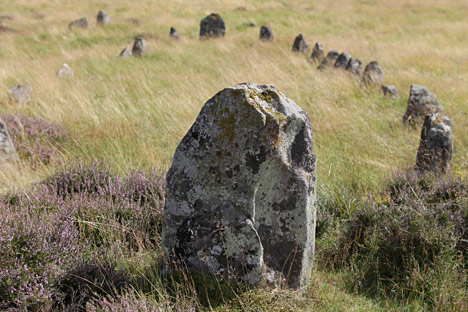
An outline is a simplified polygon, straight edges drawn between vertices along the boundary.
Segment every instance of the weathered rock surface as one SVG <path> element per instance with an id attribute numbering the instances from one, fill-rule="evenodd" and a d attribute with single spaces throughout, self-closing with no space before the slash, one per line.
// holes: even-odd
<path id="1" fill-rule="evenodd" d="M 0 117 L 0 164 L 1 164 L 7 161 L 12 161 L 16 162 L 18 161 L 18 157 L 16 151 L 9 134 L 6 126 L 2 119 Z"/>
<path id="2" fill-rule="evenodd" d="M 367 64 L 362 77 L 363 82 L 369 85 L 382 85 L 384 81 L 384 76 L 383 71 L 381 67 L 377 61 L 373 61 L 368 64 Z"/>
<path id="3" fill-rule="evenodd" d="M 339 53 L 338 51 L 333 49 L 334 50 L 330 50 L 327 55 L 322 61 L 318 67 L 319 70 L 323 70 L 329 67 L 332 67 L 336 61 L 339 55 Z"/>
<path id="4" fill-rule="evenodd" d="M 68 64 L 64 63 L 58 71 L 57 74 L 59 78 L 64 79 L 72 78 L 74 77 L 74 73 L 70 66 Z"/>
<path id="5" fill-rule="evenodd" d="M 452 120 L 447 116 L 438 113 L 434 113 L 425 117 L 425 119 L 421 133 L 421 139 L 417 157 L 415 169 L 418 171 L 423 173 L 428 172 L 435 174 L 445 174 L 450 172 L 453 152 L 453 137 Z"/>
<path id="6" fill-rule="evenodd" d="M 364 68 L 362 63 L 359 59 L 352 57 L 347 64 L 345 69 L 349 72 L 356 76 L 360 77 L 363 73 Z"/>
<path id="7" fill-rule="evenodd" d="M 318 42 L 316 42 L 313 49 L 311 57 L 312 61 L 316 62 L 321 61 L 324 57 L 324 49 L 322 45 Z"/>
<path id="8" fill-rule="evenodd" d="M 23 104 L 27 103 L 30 99 L 32 88 L 31 84 L 29 82 L 25 82 L 25 83 L 14 86 L 9 89 L 9 95 L 10 99 L 18 102 L 22 104 Z"/>
<path id="9" fill-rule="evenodd" d="M 393 85 L 382 85 L 381 90 L 385 97 L 392 99 L 397 99 L 399 96 L 399 92 L 397 88 Z"/>
<path id="10" fill-rule="evenodd" d="M 292 50 L 293 52 L 297 52 L 308 53 L 309 49 L 309 47 L 303 35 L 301 34 L 299 34 L 295 39 L 294 44 L 293 42 Z"/>
<path id="11" fill-rule="evenodd" d="M 170 38 L 175 40 L 179 40 L 179 35 L 177 31 L 174 27 L 171 27 L 170 30 Z"/>
<path id="12" fill-rule="evenodd" d="M 175 266 L 187 267 L 191 271 L 208 273 L 219 277 L 240 279 L 251 284 L 257 284 L 278 279 L 295 288 L 306 287 L 309 278 L 315 242 L 316 192 L 315 164 L 317 158 L 313 152 L 313 133 L 307 113 L 271 85 L 259 85 L 244 83 L 220 91 L 205 104 L 196 120 L 177 148 L 171 167 L 167 175 L 166 201 L 163 224 L 163 245 L 169 253 L 168 264 L 164 272 Z"/>
<path id="13" fill-rule="evenodd" d="M 101 10 L 101 11 L 98 12 L 97 19 L 97 24 L 101 26 L 102 26 L 106 25 L 110 23 L 110 17 L 107 12 Z"/>
<path id="14" fill-rule="evenodd" d="M 128 46 L 126 47 L 120 52 L 119 57 L 128 57 L 132 56 L 132 53 L 129 47 Z"/>
<path id="15" fill-rule="evenodd" d="M 85 17 L 84 17 L 70 23 L 69 25 L 69 29 L 77 28 L 81 28 L 86 29 L 88 26 L 87 18 Z"/>
<path id="16" fill-rule="evenodd" d="M 200 31 L 199 33 L 200 39 L 216 38 L 221 37 L 225 37 L 226 29 L 224 21 L 219 14 L 213 13 L 201 20 L 200 27 Z"/>
<path id="17" fill-rule="evenodd" d="M 430 114 L 438 112 L 442 112 L 444 108 L 439 102 L 434 94 L 429 91 L 426 87 L 413 84 L 410 89 L 410 93 L 408 101 L 407 110 L 403 117 L 403 122 L 413 124 L 416 120 L 421 119 Z"/>
<path id="18" fill-rule="evenodd" d="M 260 40 L 265 41 L 272 41 L 274 38 L 273 32 L 271 28 L 267 26 L 261 26 L 260 31 Z"/>
<path id="19" fill-rule="evenodd" d="M 335 62 L 334 64 L 334 68 L 339 69 L 346 69 L 347 66 L 352 57 L 351 56 L 351 55 L 346 52 L 342 52 L 338 57 Z"/>
<path id="20" fill-rule="evenodd" d="M 144 39 L 140 37 L 138 37 L 136 38 L 132 48 L 132 55 L 136 57 L 143 57 L 145 53 L 146 49 L 146 43 Z"/>

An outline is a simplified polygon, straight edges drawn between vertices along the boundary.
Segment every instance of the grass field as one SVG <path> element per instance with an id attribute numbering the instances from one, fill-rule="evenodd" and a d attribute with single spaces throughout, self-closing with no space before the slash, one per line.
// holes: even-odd
<path id="1" fill-rule="evenodd" d="M 3 25 L 13 28 L 16 32 L 0 32 L 0 116 L 20 114 L 63 127 L 68 134 L 59 144 L 53 161 L 31 168 L 27 160 L 22 159 L 22 170 L 4 167 L 0 175 L 2 193 L 25 188 L 52 175 L 61 168 L 80 161 L 102 161 L 114 172 L 125 175 L 137 169 L 165 172 L 169 168 L 175 148 L 190 127 L 204 103 L 224 87 L 247 81 L 272 84 L 308 112 L 314 129 L 319 196 L 330 201 L 339 201 L 344 209 L 353 210 L 371 193 L 383 192 L 392 173 L 414 166 L 421 127 L 409 128 L 402 125 L 401 118 L 404 113 L 411 83 L 427 86 L 437 97 L 454 123 L 454 143 L 453 172 L 456 177 L 465 177 L 468 171 L 468 21 L 468 3 L 464 0 L 409 0 L 379 1 L 375 0 L 299 1 L 276 0 L 268 1 L 169 1 L 147 0 L 136 1 L 0 0 L 0 15 L 9 15 L 13 19 L 2 19 Z M 348 288 L 343 281 L 345 273 L 320 270 L 314 275 L 310 293 L 303 295 L 284 290 L 274 294 L 261 290 L 242 294 L 253 312 L 266 309 L 272 303 L 289 310 L 358 311 L 399 309 L 418 310 L 418 303 L 403 304 L 367 297 Z M 341 71 L 318 71 L 307 55 L 291 53 L 292 42 L 300 32 L 304 35 L 311 49 L 317 40 L 328 50 L 346 51 L 366 64 L 376 59 L 384 69 L 385 83 L 397 86 L 402 97 L 395 101 L 384 98 L 378 88 L 366 87 L 357 79 Z M 220 13 L 228 29 L 224 39 L 200 41 L 198 35 L 200 19 L 213 12 Z M 31 101 L 24 105 L 8 101 L 7 88 L 29 80 L 33 89 Z M 132 44 L 136 35 L 145 36 L 148 48 L 144 58 L 118 58 L 119 51 Z M 273 42 L 260 42 L 258 38 L 260 25 L 271 26 L 275 37 Z M 68 63 L 75 73 L 74 79 L 62 80 L 55 75 L 63 63 Z M 69 22 L 84 16 L 88 17 L 89 29 L 68 30 Z M 94 19 L 100 9 L 107 11 L 112 19 L 110 25 L 98 27 Z M 174 41 L 168 37 L 171 25 L 179 32 L 182 40 Z M 246 309 L 233 303 L 226 303 L 225 310 Z M 245 26 L 255 20 L 256 27 Z"/>

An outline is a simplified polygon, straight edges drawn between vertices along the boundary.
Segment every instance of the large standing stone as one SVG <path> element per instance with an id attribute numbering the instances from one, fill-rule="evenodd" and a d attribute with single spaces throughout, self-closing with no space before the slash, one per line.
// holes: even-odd
<path id="1" fill-rule="evenodd" d="M 382 85 L 381 90 L 385 97 L 395 100 L 396 99 L 399 97 L 399 92 L 397 88 L 393 85 Z"/>
<path id="2" fill-rule="evenodd" d="M 430 114 L 443 111 L 444 107 L 439 103 L 435 95 L 429 91 L 426 87 L 413 84 L 410 89 L 410 93 L 408 101 L 407 110 L 403 117 L 403 123 L 414 123 L 416 119 L 420 119 Z"/>
<path id="3" fill-rule="evenodd" d="M 107 12 L 101 10 L 101 11 L 98 12 L 97 19 L 97 24 L 101 26 L 102 26 L 106 25 L 110 23 L 110 17 Z"/>
<path id="4" fill-rule="evenodd" d="M 324 56 L 324 49 L 322 45 L 318 42 L 316 42 L 316 44 L 314 46 L 311 57 L 312 61 L 317 62 L 322 60 Z"/>
<path id="5" fill-rule="evenodd" d="M 31 84 L 29 82 L 25 82 L 25 83 L 14 86 L 9 89 L 9 95 L 10 99 L 18 102 L 22 104 L 23 104 L 27 103 L 30 99 L 32 88 Z"/>
<path id="6" fill-rule="evenodd" d="M 12 161 L 16 162 L 18 161 L 18 157 L 16 151 L 9 134 L 6 126 L 2 119 L 0 117 L 0 164 L 5 162 L 6 161 Z"/>
<path id="7" fill-rule="evenodd" d="M 362 77 L 363 82 L 369 85 L 382 85 L 384 81 L 384 76 L 383 71 L 381 67 L 377 61 L 373 61 L 368 64 L 367 64 Z"/>
<path id="8" fill-rule="evenodd" d="M 453 143 L 452 120 L 447 116 L 438 113 L 434 113 L 425 117 L 424 124 L 421 133 L 421 139 L 417 157 L 415 169 L 420 172 L 430 172 L 436 174 L 445 174 L 450 172 L 453 150 Z"/>
<path id="9" fill-rule="evenodd" d="M 345 69 L 354 75 L 360 77 L 362 74 L 364 69 L 363 66 L 362 62 L 359 59 L 352 57 L 347 64 Z"/>
<path id="10" fill-rule="evenodd" d="M 69 25 L 69 29 L 77 28 L 81 28 L 86 29 L 88 26 L 87 18 L 85 17 L 84 17 L 70 23 Z"/>
<path id="11" fill-rule="evenodd" d="M 171 167 L 167 175 L 166 201 L 163 224 L 163 244 L 169 253 L 169 263 L 197 272 L 209 273 L 219 277 L 240 279 L 251 284 L 282 281 L 295 288 L 305 287 L 308 283 L 315 241 L 316 193 L 315 165 L 317 159 L 313 151 L 313 134 L 307 113 L 271 85 L 256 85 L 249 82 L 221 90 L 205 104 L 196 120 L 177 148 Z"/>
<path id="12" fill-rule="evenodd" d="M 346 52 L 342 52 L 335 61 L 334 68 L 341 69 L 345 70 L 347 66 L 352 57 L 351 56 L 351 55 Z"/>
<path id="13" fill-rule="evenodd" d="M 171 27 L 170 30 L 170 38 L 174 40 L 179 40 L 179 35 L 175 28 L 173 27 Z"/>
<path id="14" fill-rule="evenodd" d="M 273 32 L 271 28 L 266 26 L 261 26 L 260 31 L 260 40 L 265 41 L 272 41 L 274 37 L 273 34 Z"/>
<path id="15" fill-rule="evenodd" d="M 219 14 L 213 13 L 201 20 L 200 27 L 200 31 L 199 33 L 200 39 L 206 39 L 210 38 L 225 37 L 226 29 L 224 21 Z"/>
<path id="16" fill-rule="evenodd" d="M 308 53 L 309 49 L 308 45 L 303 35 L 301 34 L 299 34 L 295 39 L 294 44 L 293 42 L 292 50 L 293 52 L 297 52 Z"/>
<path id="17" fill-rule="evenodd" d="M 64 63 L 58 71 L 57 74 L 59 78 L 64 79 L 72 78 L 74 77 L 74 73 L 70 66 L 68 64 Z"/>
<path id="18" fill-rule="evenodd" d="M 136 57 L 143 57 L 145 53 L 146 49 L 146 44 L 145 40 L 141 37 L 137 37 L 136 39 L 135 37 L 135 41 L 132 48 L 132 55 Z"/>
<path id="19" fill-rule="evenodd" d="M 333 66 L 337 59 L 339 55 L 339 53 L 338 51 L 333 49 L 334 50 L 330 50 L 327 55 L 322 61 L 318 67 L 319 70 L 323 70 L 329 67 Z"/>

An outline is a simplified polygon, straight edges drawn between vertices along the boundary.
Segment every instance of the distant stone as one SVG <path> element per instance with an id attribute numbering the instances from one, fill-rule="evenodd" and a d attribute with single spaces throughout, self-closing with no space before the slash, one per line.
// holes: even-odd
<path id="1" fill-rule="evenodd" d="M 12 161 L 17 162 L 19 161 L 15 148 L 13 144 L 5 123 L 4 123 L 2 119 L 0 117 L 0 164 L 2 164 L 8 161 Z"/>
<path id="2" fill-rule="evenodd" d="M 15 32 L 17 31 L 9 27 L 2 25 L 0 25 L 0 32 Z"/>
<path id="3" fill-rule="evenodd" d="M 397 88 L 393 85 L 382 85 L 381 90 L 385 97 L 395 100 L 396 99 L 399 97 L 399 92 Z"/>
<path id="4" fill-rule="evenodd" d="M 128 46 L 126 47 L 120 52 L 119 57 L 128 57 L 132 56 L 132 53 L 129 47 Z"/>
<path id="5" fill-rule="evenodd" d="M 345 70 L 347 66 L 352 57 L 348 53 L 344 52 L 342 52 L 335 61 L 334 68 L 341 69 Z"/>
<path id="6" fill-rule="evenodd" d="M 332 67 L 335 63 L 339 55 L 339 53 L 338 51 L 333 49 L 334 50 L 330 50 L 327 55 L 322 61 L 318 67 L 319 70 L 323 70 L 328 67 Z"/>
<path id="7" fill-rule="evenodd" d="M 97 19 L 97 24 L 101 26 L 102 26 L 106 25 L 110 23 L 110 16 L 106 12 L 101 10 L 101 11 L 98 12 Z"/>
<path id="8" fill-rule="evenodd" d="M 308 53 L 309 49 L 309 47 L 307 43 L 302 34 L 299 34 L 295 39 L 294 44 L 293 42 L 292 50 L 293 52 L 297 52 Z"/>
<path id="9" fill-rule="evenodd" d="M 429 172 L 435 174 L 450 174 L 453 151 L 453 139 L 452 120 L 447 116 L 438 113 L 434 113 L 425 117 L 425 118 L 421 134 L 420 146 L 418 151 L 415 169 L 420 172 L 424 173 Z"/>
<path id="10" fill-rule="evenodd" d="M 305 288 L 310 279 L 311 265 L 315 243 L 316 197 L 316 156 L 313 152 L 313 133 L 307 112 L 302 109 L 271 85 L 259 85 L 244 83 L 220 91 L 204 105 L 196 120 L 177 148 L 167 177 L 166 198 L 163 221 L 162 238 L 163 245 L 169 256 L 164 273 L 178 267 L 223 278 L 241 280 L 254 285 L 266 282 L 286 283 L 292 288 Z"/>
<path id="11" fill-rule="evenodd" d="M 14 19 L 13 16 L 9 15 L 0 15 L 0 21 L 7 20 L 12 20 Z"/>
<path id="12" fill-rule="evenodd" d="M 439 102 L 434 94 L 429 91 L 426 87 L 413 84 L 410 89 L 410 93 L 407 106 L 407 110 L 403 117 L 403 122 L 412 124 L 418 119 L 424 118 L 429 115 L 433 113 L 441 112 L 445 109 Z"/>
<path id="13" fill-rule="evenodd" d="M 369 85 L 382 85 L 384 81 L 384 76 L 383 71 L 381 67 L 377 61 L 373 61 L 368 64 L 367 65 L 364 71 L 362 79 L 364 83 L 368 84 Z"/>
<path id="14" fill-rule="evenodd" d="M 78 28 L 86 29 L 88 26 L 87 18 L 85 17 L 84 17 L 77 20 L 76 20 L 69 24 L 69 29 Z"/>
<path id="15" fill-rule="evenodd" d="M 139 37 L 138 36 L 135 40 L 135 41 L 132 48 L 132 55 L 135 57 L 143 57 L 145 53 L 146 49 L 146 44 L 143 38 Z"/>
<path id="16" fill-rule="evenodd" d="M 32 87 L 30 83 L 28 82 L 23 83 L 25 84 L 21 84 L 11 87 L 9 90 L 9 95 L 10 99 L 11 99 L 22 104 L 26 103 L 30 100 L 30 96 L 32 91 Z"/>
<path id="17" fill-rule="evenodd" d="M 225 37 L 226 29 L 224 21 L 219 14 L 213 13 L 201 20 L 200 27 L 200 31 L 199 33 L 200 39 L 216 38 L 221 37 Z"/>
<path id="18" fill-rule="evenodd" d="M 349 61 L 345 69 L 354 75 L 360 77 L 362 74 L 364 69 L 363 66 L 362 62 L 359 59 L 352 57 Z"/>
<path id="19" fill-rule="evenodd" d="M 257 25 L 257 23 L 252 19 L 248 21 L 243 23 L 243 26 L 248 27 L 256 27 Z"/>
<path id="20" fill-rule="evenodd" d="M 260 40 L 265 41 L 272 41 L 274 38 L 273 32 L 271 28 L 267 26 L 261 26 L 260 31 Z"/>
<path id="21" fill-rule="evenodd" d="M 58 71 L 57 74 L 59 78 L 64 79 L 72 78 L 74 77 L 74 73 L 73 71 L 68 64 L 64 63 Z"/>
<path id="22" fill-rule="evenodd" d="M 175 40 L 179 40 L 179 35 L 175 28 L 173 27 L 171 27 L 170 30 L 170 38 Z"/>
<path id="23" fill-rule="evenodd" d="M 321 61 L 324 57 L 324 49 L 322 45 L 318 42 L 316 42 L 316 44 L 314 46 L 311 57 L 312 61 L 316 62 Z"/>

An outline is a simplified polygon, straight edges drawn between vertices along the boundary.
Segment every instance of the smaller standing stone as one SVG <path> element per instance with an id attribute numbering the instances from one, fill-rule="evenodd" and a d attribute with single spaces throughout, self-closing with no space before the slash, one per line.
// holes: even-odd
<path id="1" fill-rule="evenodd" d="M 421 133 L 421 139 L 417 157 L 415 169 L 421 173 L 429 172 L 435 174 L 445 174 L 450 173 L 453 150 L 453 137 L 452 120 L 447 116 L 437 113 L 426 116 Z"/>
<path id="2" fill-rule="evenodd" d="M 261 26 L 260 31 L 260 40 L 265 41 L 272 41 L 274 37 L 273 34 L 273 32 L 271 28 L 266 26 Z"/>
<path id="3" fill-rule="evenodd" d="M 2 119 L 0 117 L 0 164 L 10 160 L 17 162 L 19 161 L 16 151 L 6 126 Z"/>
<path id="4" fill-rule="evenodd" d="M 59 78 L 63 79 L 72 78 L 74 77 L 74 73 L 70 66 L 68 64 L 64 63 L 58 71 L 57 74 Z"/>
<path id="5" fill-rule="evenodd" d="M 352 57 L 349 61 L 345 69 L 349 72 L 356 76 L 361 76 L 364 70 L 362 62 L 359 59 Z"/>
<path id="6" fill-rule="evenodd" d="M 302 34 L 299 34 L 295 39 L 294 44 L 293 42 L 292 50 L 293 52 L 297 52 L 308 53 L 309 49 L 308 45 Z"/>
<path id="7" fill-rule="evenodd" d="M 97 24 L 101 26 L 102 26 L 106 25 L 110 23 L 110 18 L 107 12 L 101 10 L 101 11 L 98 12 L 97 19 Z"/>
<path id="8" fill-rule="evenodd" d="M 318 67 L 319 70 L 324 70 L 325 68 L 333 66 L 337 59 L 339 55 L 339 53 L 338 51 L 333 49 L 334 50 L 329 51 L 327 55 L 322 61 Z"/>
<path id="9" fill-rule="evenodd" d="M 395 100 L 396 99 L 399 97 L 399 92 L 397 88 L 393 85 L 382 85 L 381 90 L 385 97 Z"/>
<path id="10" fill-rule="evenodd" d="M 335 65 L 334 63 L 334 68 L 341 69 L 345 69 L 352 57 L 348 53 L 344 52 L 340 54 L 336 60 Z"/>
<path id="11" fill-rule="evenodd" d="M 143 38 L 139 37 L 137 37 L 132 48 L 132 55 L 136 57 L 143 57 L 145 53 L 146 49 L 146 44 Z"/>
<path id="12" fill-rule="evenodd" d="M 126 47 L 120 52 L 119 57 L 128 57 L 132 56 L 132 53 L 129 47 L 128 46 Z"/>
<path id="13" fill-rule="evenodd" d="M 16 86 L 11 87 L 9 90 L 9 95 L 11 99 L 20 103 L 23 104 L 27 103 L 30 99 L 30 96 L 32 91 L 32 87 L 30 83 L 28 82 L 23 83 L 25 84 L 20 84 Z"/>
<path id="14" fill-rule="evenodd" d="M 362 79 L 364 83 L 368 84 L 369 85 L 382 85 L 384 81 L 384 76 L 383 71 L 381 67 L 377 61 L 373 61 L 368 64 L 367 65 L 364 71 Z"/>
<path id="15" fill-rule="evenodd" d="M 76 20 L 69 24 L 69 29 L 76 28 L 81 28 L 86 29 L 88 26 L 87 18 L 85 17 Z"/>
<path id="16" fill-rule="evenodd" d="M 171 27 L 170 30 L 170 38 L 175 40 L 179 40 L 179 35 L 175 28 L 173 27 Z"/>
<path id="17" fill-rule="evenodd" d="M 200 31 L 199 33 L 200 39 L 216 38 L 225 36 L 226 29 L 224 21 L 218 13 L 213 13 L 203 19 L 200 24 Z"/>
<path id="18" fill-rule="evenodd" d="M 322 45 L 318 42 L 316 42 L 316 44 L 314 46 L 311 57 L 312 61 L 317 62 L 323 59 L 324 57 L 324 49 Z"/>
<path id="19" fill-rule="evenodd" d="M 413 124 L 416 119 L 424 118 L 424 117 L 433 113 L 440 112 L 444 110 L 444 108 L 439 102 L 434 94 L 429 91 L 426 87 L 413 84 L 410 89 L 410 93 L 407 106 L 407 110 L 403 118 L 403 123 L 409 123 Z"/>

